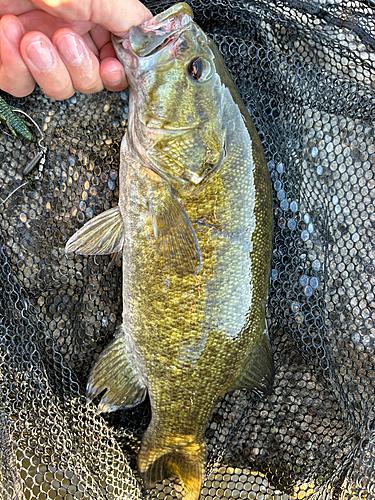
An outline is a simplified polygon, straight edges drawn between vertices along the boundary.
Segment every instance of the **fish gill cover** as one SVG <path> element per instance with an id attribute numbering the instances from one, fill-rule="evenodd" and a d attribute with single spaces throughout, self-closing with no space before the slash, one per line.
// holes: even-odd
<path id="1" fill-rule="evenodd" d="M 373 1 L 253 1 L 190 1 L 197 23 L 216 40 L 261 138 L 272 180 L 274 200 L 274 241 L 270 294 L 267 314 L 275 365 L 275 380 L 272 394 L 263 398 L 243 390 L 230 393 L 217 403 L 206 431 L 208 458 L 201 499 L 227 498 L 280 499 L 298 498 L 337 499 L 375 499 L 375 434 L 374 421 L 375 367 L 374 286 L 375 264 L 375 155 L 374 132 L 375 94 L 375 6 Z M 149 401 L 134 409 L 99 415 L 94 405 L 86 406 L 85 387 L 90 369 L 121 323 L 121 262 L 107 272 L 111 256 L 65 256 L 64 247 L 69 237 L 92 217 L 117 205 L 119 152 L 128 112 L 128 92 L 76 95 L 66 101 L 56 103 L 37 91 L 23 100 L 4 95 L 8 103 L 20 107 L 43 126 L 48 154 L 42 173 L 21 174 L 38 150 L 37 145 L 0 134 L 0 203 L 8 198 L 0 207 L 0 365 L 1 387 L 0 418 L 0 496 L 5 500 L 38 499 L 109 499 L 174 498 L 178 495 L 170 480 L 145 493 L 138 479 L 135 460 L 140 438 L 150 419 Z M 165 10 L 172 2 L 151 2 L 146 5 L 155 13 Z"/>

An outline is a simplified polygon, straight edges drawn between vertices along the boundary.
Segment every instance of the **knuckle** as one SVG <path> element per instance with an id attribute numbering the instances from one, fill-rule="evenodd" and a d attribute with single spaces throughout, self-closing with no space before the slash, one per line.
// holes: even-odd
<path id="1" fill-rule="evenodd" d="M 104 87 L 108 90 L 114 92 L 120 91 L 125 89 L 128 86 L 127 83 L 123 82 L 122 84 L 116 85 L 111 84 L 107 83 L 104 84 Z"/>
<path id="2" fill-rule="evenodd" d="M 74 88 L 70 86 L 63 89 L 58 89 L 54 88 L 52 89 L 48 89 L 41 87 L 42 92 L 46 95 L 46 96 L 58 101 L 68 99 L 73 96 L 75 92 Z"/>
<path id="3" fill-rule="evenodd" d="M 93 82 L 89 82 L 85 84 L 79 83 L 78 81 L 75 87 L 76 89 L 82 93 L 87 94 L 91 94 L 96 93 L 100 91 L 104 88 L 103 84 L 101 80 L 96 80 Z"/>
<path id="4" fill-rule="evenodd" d="M 0 79 L 0 89 L 16 97 L 24 97 L 30 94 L 34 91 L 35 85 L 35 81 L 30 81 L 21 85 L 16 84 L 14 79 L 9 80 L 7 79 Z"/>

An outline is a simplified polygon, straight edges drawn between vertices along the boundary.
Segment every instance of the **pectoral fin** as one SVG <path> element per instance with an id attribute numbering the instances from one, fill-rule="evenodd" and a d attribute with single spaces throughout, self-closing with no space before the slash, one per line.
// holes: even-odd
<path id="1" fill-rule="evenodd" d="M 190 220 L 183 207 L 173 193 L 168 187 L 162 186 L 155 194 L 150 203 L 150 212 L 155 236 L 158 243 L 158 251 L 162 254 L 167 267 L 172 269 L 177 274 L 183 276 L 199 272 L 202 260 L 200 246 L 193 227 Z"/>
<path id="2" fill-rule="evenodd" d="M 87 255 L 106 255 L 121 252 L 124 240 L 124 234 L 121 215 L 118 207 L 114 207 L 93 218 L 74 234 L 68 241 L 65 248 L 66 253 L 74 252 L 78 254 Z"/>
<path id="3" fill-rule="evenodd" d="M 274 374 L 274 369 L 272 356 L 267 329 L 265 329 L 254 348 L 251 352 L 242 371 L 233 388 L 234 389 L 247 389 L 264 394 L 269 394 L 272 389 Z"/>
<path id="4" fill-rule="evenodd" d="M 100 412 L 111 412 L 121 408 L 132 407 L 142 402 L 146 395 L 147 388 L 140 379 L 136 368 L 131 360 L 126 347 L 123 330 L 121 328 L 116 338 L 105 349 L 94 366 L 89 376 L 86 392 L 87 400 L 91 401 L 101 393 L 106 390 L 100 401 L 98 408 Z"/>

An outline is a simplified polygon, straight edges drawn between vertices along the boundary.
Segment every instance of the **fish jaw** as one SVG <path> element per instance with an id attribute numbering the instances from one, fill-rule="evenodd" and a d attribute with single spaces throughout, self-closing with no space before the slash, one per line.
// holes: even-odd
<path id="1" fill-rule="evenodd" d="M 193 18 L 193 14 L 190 7 L 186 3 L 181 3 L 174 6 L 141 25 L 130 28 L 129 33 L 129 40 L 131 48 L 138 56 L 143 57 L 148 56 L 157 48 L 168 40 L 176 36 L 182 29 L 190 24 Z"/>
<path id="2" fill-rule="evenodd" d="M 139 65 L 139 58 L 144 58 L 153 54 L 163 45 L 169 45 L 169 51 L 172 56 L 176 57 L 176 48 L 173 46 L 176 42 L 179 33 L 192 22 L 193 16 L 191 8 L 185 3 L 179 3 L 172 7 L 166 11 L 161 13 L 139 26 L 135 26 L 131 27 L 128 33 L 122 38 L 112 35 L 112 41 L 118 58 L 126 70 L 128 79 L 132 79 L 132 70 L 136 70 Z M 153 60 L 148 63 L 153 64 Z"/>

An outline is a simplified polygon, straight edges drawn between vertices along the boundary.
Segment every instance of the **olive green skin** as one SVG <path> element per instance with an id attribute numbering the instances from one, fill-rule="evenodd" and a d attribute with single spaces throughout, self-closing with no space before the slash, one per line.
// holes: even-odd
<path id="1" fill-rule="evenodd" d="M 163 54 L 164 65 L 155 70 L 150 61 L 127 60 L 129 78 L 131 85 L 129 128 L 121 146 L 120 192 L 119 205 L 125 233 L 123 256 L 123 292 L 124 304 L 123 323 L 126 337 L 131 344 L 139 371 L 148 389 L 152 408 L 152 419 L 143 439 L 142 448 L 157 447 L 191 450 L 192 456 L 204 457 L 204 431 L 216 400 L 235 386 L 253 349 L 266 329 L 265 314 L 268 292 L 272 234 L 272 200 L 269 173 L 258 135 L 215 46 L 195 23 L 191 22 L 190 28 L 180 35 L 184 42 L 166 65 Z M 196 274 L 178 275 L 168 265 L 158 251 L 149 207 L 166 185 L 171 186 L 189 218 L 195 231 L 202 254 L 202 267 Z M 193 58 L 202 54 L 213 62 L 214 74 L 209 81 L 201 84 L 192 80 L 186 73 L 186 65 Z M 151 151 L 152 164 L 146 158 L 146 150 Z M 193 123 L 199 124 L 192 130 L 188 128 Z M 181 130 L 177 135 L 170 128 Z"/>
<path id="2" fill-rule="evenodd" d="M 18 135 L 24 139 L 31 141 L 33 137 L 27 126 L 23 120 L 18 116 L 14 112 L 12 107 L 8 105 L 4 99 L 0 95 L 0 121 L 6 124 L 14 137 Z"/>

